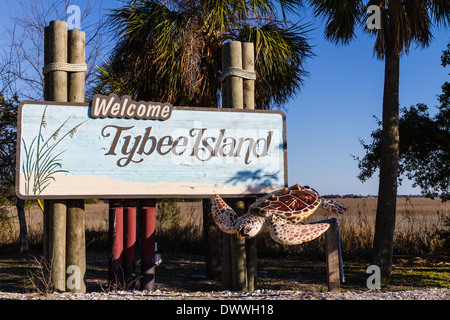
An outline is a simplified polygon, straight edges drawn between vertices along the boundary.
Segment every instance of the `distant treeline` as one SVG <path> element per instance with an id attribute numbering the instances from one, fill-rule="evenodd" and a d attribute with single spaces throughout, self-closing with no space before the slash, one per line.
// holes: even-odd
<path id="1" fill-rule="evenodd" d="M 377 198 L 377 196 L 375 195 L 367 195 L 365 196 L 361 195 L 349 194 L 342 195 L 336 194 L 326 194 L 328 195 L 323 195 L 323 198 L 329 198 L 333 199 L 339 198 L 343 199 L 344 198 Z M 425 196 L 423 195 L 398 195 L 398 198 L 425 198 Z"/>

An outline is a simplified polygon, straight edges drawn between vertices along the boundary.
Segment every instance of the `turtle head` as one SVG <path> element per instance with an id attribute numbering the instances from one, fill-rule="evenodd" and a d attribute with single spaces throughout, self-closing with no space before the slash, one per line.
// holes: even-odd
<path id="1" fill-rule="evenodd" d="M 240 239 L 252 238 L 259 234 L 264 228 L 265 224 L 265 219 L 264 217 L 251 214 L 247 214 L 239 218 L 237 229 L 237 237 Z"/>

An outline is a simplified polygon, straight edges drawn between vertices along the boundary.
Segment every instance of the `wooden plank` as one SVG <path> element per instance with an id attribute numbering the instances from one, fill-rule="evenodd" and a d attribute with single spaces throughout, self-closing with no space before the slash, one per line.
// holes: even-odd
<path id="1" fill-rule="evenodd" d="M 340 262 L 339 257 L 338 236 L 337 219 L 331 219 L 329 228 L 325 234 L 326 238 L 325 242 L 326 244 L 326 251 L 327 273 L 327 280 L 328 288 L 329 292 L 340 292 L 340 285 L 341 281 L 340 274 Z"/>

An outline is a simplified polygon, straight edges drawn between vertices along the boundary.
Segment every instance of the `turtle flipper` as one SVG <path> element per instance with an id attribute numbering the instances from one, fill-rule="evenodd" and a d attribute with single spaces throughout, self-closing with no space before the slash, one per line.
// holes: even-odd
<path id="1" fill-rule="evenodd" d="M 333 213 L 335 213 L 342 214 L 346 212 L 347 208 L 342 204 L 336 201 L 327 199 L 322 199 L 322 206 L 327 210 Z"/>
<path id="2" fill-rule="evenodd" d="M 274 215 L 271 220 L 269 224 L 270 234 L 273 240 L 281 244 L 288 245 L 294 245 L 299 244 L 310 241 L 318 237 L 322 234 L 331 226 L 327 223 L 303 224 L 293 224 L 286 220 L 281 218 Z"/>
<path id="3" fill-rule="evenodd" d="M 226 204 L 220 196 L 216 194 L 213 200 L 212 205 L 212 212 L 214 220 L 219 229 L 224 232 L 230 234 L 235 234 L 237 231 L 237 225 L 236 220 L 237 222 L 238 217 L 235 211 L 231 207 Z"/>

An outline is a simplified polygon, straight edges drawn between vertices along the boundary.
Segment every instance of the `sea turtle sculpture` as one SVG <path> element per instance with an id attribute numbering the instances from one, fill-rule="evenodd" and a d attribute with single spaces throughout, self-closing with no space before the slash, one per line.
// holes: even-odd
<path id="1" fill-rule="evenodd" d="M 318 237 L 328 229 L 330 223 L 316 223 L 304 224 L 300 222 L 308 217 L 321 205 L 330 212 L 342 214 L 346 212 L 346 208 L 340 203 L 332 200 L 324 199 L 313 189 L 308 186 L 301 187 L 299 184 L 293 186 L 275 191 L 264 196 L 251 205 L 248 211 L 245 215 L 238 217 L 236 213 L 231 207 L 227 205 L 219 195 L 215 195 L 212 206 L 212 211 L 215 222 L 221 231 L 230 234 L 237 234 L 238 238 L 249 238 L 257 236 L 259 233 L 269 231 L 272 239 L 281 244 L 293 245 L 310 241 Z"/>

